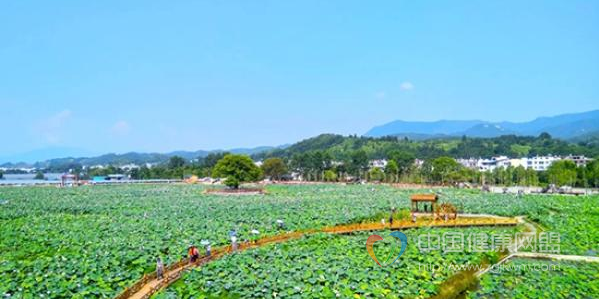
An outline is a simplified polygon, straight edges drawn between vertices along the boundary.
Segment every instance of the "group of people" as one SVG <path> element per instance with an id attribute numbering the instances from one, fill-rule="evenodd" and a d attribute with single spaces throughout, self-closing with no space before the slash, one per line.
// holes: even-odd
<path id="1" fill-rule="evenodd" d="M 187 256 L 189 259 L 190 263 L 195 263 L 199 258 L 200 254 L 198 248 L 194 245 L 193 244 L 189 246 Z M 156 261 L 156 270 L 157 278 L 159 279 L 163 279 L 164 277 L 164 270 L 165 272 L 164 264 L 160 257 L 158 257 Z M 208 242 L 205 246 L 206 252 L 206 256 L 211 256 L 211 246 Z"/>
<path id="2" fill-rule="evenodd" d="M 198 248 L 194 244 L 190 244 L 189 248 L 188 246 L 187 256 L 192 264 L 198 261 L 200 254 Z M 229 232 L 229 236 L 231 241 L 231 247 L 232 251 L 236 251 L 239 249 L 239 245 L 237 241 L 237 232 L 234 228 Z M 156 273 L 158 279 L 164 279 L 164 264 L 159 256 L 156 262 Z M 202 245 L 204 245 L 206 252 L 206 256 L 211 256 L 211 244 L 207 241 L 202 241 Z M 285 230 L 285 223 L 281 220 L 277 220 L 277 227 L 281 230 Z M 252 230 L 252 234 L 259 234 L 258 230 Z"/>

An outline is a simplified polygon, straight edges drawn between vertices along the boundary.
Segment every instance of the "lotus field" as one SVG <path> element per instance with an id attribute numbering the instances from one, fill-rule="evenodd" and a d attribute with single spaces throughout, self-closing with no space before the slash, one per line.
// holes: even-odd
<path id="1" fill-rule="evenodd" d="M 599 293 L 599 263 L 567 262 L 558 262 L 524 259 L 515 259 L 507 263 L 501 272 L 485 274 L 480 283 L 480 289 L 469 296 L 473 298 L 493 298 L 502 297 L 525 298 L 596 298 Z"/>
<path id="2" fill-rule="evenodd" d="M 432 191 L 398 189 L 384 185 L 275 185 L 267 186 L 265 195 L 226 196 L 205 194 L 201 185 L 127 185 L 85 186 L 74 188 L 36 187 L 0 187 L 0 297 L 9 298 L 112 298 L 145 275 L 155 270 L 155 259 L 159 256 L 168 264 L 178 261 L 185 255 L 188 246 L 208 239 L 214 247 L 230 244 L 228 232 L 235 229 L 241 242 L 281 233 L 276 220 L 283 220 L 287 231 L 303 230 L 372 220 L 392 208 L 409 209 L 409 194 Z M 229 255 L 186 273 L 179 281 L 157 294 L 156 298 L 198 298 L 230 296 L 262 298 L 274 297 L 350 297 L 427 298 L 438 294 L 443 283 L 459 271 L 451 268 L 429 269 L 418 268 L 418 264 L 478 264 L 482 261 L 494 262 L 498 257 L 496 252 L 420 253 L 415 246 L 409 246 L 397 263 L 385 268 L 377 266 L 364 249 L 369 232 L 344 235 L 315 234 L 285 243 L 274 244 Z M 596 256 L 599 251 L 599 196 L 558 196 L 485 194 L 475 190 L 435 189 L 440 195 L 440 201 L 453 203 L 462 212 L 526 217 L 544 230 L 560 233 L 561 253 Z M 480 288 L 467 295 L 492 299 L 494 291 L 508 298 L 529 290 L 521 284 L 534 284 L 542 278 L 559 291 L 562 279 L 578 280 L 570 285 L 581 293 L 591 291 L 591 297 L 597 297 L 596 265 L 586 265 L 577 272 L 562 268 L 558 278 L 552 276 L 532 277 L 508 271 L 497 275 L 487 274 L 482 278 Z M 519 227 L 463 228 L 462 232 L 514 232 L 524 229 Z M 442 233 L 450 229 L 423 228 L 404 231 L 412 241 L 417 234 L 429 232 Z M 546 298 L 539 291 L 527 297 Z M 387 254 L 385 247 L 380 245 L 381 256 Z M 579 281 L 590 274 L 593 279 Z M 388 235 L 388 230 L 373 233 Z"/>
<path id="3" fill-rule="evenodd" d="M 444 253 L 440 251 L 432 251 L 426 254 L 421 254 L 416 246 L 409 247 L 398 262 L 384 268 L 375 264 L 365 251 L 365 240 L 373 233 L 363 232 L 349 236 L 321 234 L 282 244 L 277 244 L 229 256 L 192 271 L 166 291 L 155 296 L 156 299 L 177 298 L 207 298 L 211 296 L 237 296 L 245 298 L 307 297 L 330 298 L 335 297 L 352 298 L 356 296 L 398 298 L 428 297 L 436 294 L 438 287 L 457 271 L 449 266 L 433 270 L 428 265 L 459 265 L 463 264 L 477 265 L 484 260 L 496 260 L 496 253 L 477 253 L 468 251 L 463 253 Z M 418 234 L 426 233 L 427 229 L 406 230 L 409 244 L 415 240 Z M 485 232 L 490 233 L 497 230 L 490 229 L 471 228 L 462 230 L 467 234 Z M 381 247 L 380 256 L 389 256 L 391 246 Z M 439 229 L 435 231 L 440 234 L 454 230 L 446 229 Z M 390 231 L 376 231 L 381 236 L 388 235 Z M 501 232 L 510 232 L 510 229 L 502 229 Z"/>

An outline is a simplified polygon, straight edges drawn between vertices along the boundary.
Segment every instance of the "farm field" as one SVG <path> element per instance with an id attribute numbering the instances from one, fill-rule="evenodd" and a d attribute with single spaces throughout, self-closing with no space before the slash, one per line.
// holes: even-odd
<path id="1" fill-rule="evenodd" d="M 399 261 L 387 267 L 380 267 L 374 263 L 365 250 L 365 241 L 371 233 L 386 236 L 390 231 L 359 232 L 351 235 L 339 235 L 319 234 L 284 243 L 271 245 L 227 256 L 190 272 L 164 292 L 153 297 L 157 299 L 176 298 L 204 298 L 212 296 L 220 296 L 246 298 L 307 297 L 325 298 L 339 297 L 346 298 L 360 296 L 367 298 L 384 296 L 388 298 L 427 297 L 436 294 L 441 283 L 458 272 L 458 265 L 479 265 L 483 260 L 496 262 L 497 256 L 496 252 L 444 252 L 436 249 L 422 255 L 416 246 L 409 246 Z M 417 236 L 431 232 L 440 234 L 456 231 L 453 229 L 426 229 L 405 230 L 409 244 L 416 244 Z M 459 230 L 465 234 L 478 233 L 512 233 L 516 228 L 468 228 Z M 376 252 L 382 256 L 389 256 L 392 246 L 387 246 Z M 433 270 L 429 265 L 444 265 Z"/>
<path id="2" fill-rule="evenodd" d="M 237 229 L 240 240 L 259 238 L 249 233 L 254 229 L 259 231 L 261 236 L 277 234 L 276 219 L 285 221 L 287 230 L 301 230 L 361 221 L 393 207 L 409 208 L 409 194 L 416 192 L 382 185 L 335 185 L 267 186 L 268 194 L 263 196 L 223 196 L 203 194 L 204 188 L 198 185 L 124 185 L 120 186 L 91 186 L 75 188 L 35 187 L 11 188 L 0 188 L 0 295 L 10 298 L 66 297 L 81 298 L 112 298 L 147 273 L 154 271 L 156 256 L 162 256 L 167 264 L 180 260 L 190 243 L 199 244 L 201 240 L 210 240 L 214 246 L 228 244 L 228 230 Z M 485 213 L 509 216 L 525 215 L 546 229 L 560 233 L 562 253 L 596 255 L 599 250 L 599 212 L 597 205 L 599 197 L 529 196 L 518 197 L 513 195 L 487 194 L 467 190 L 441 189 L 441 201 L 451 202 L 468 213 Z M 332 237 L 334 246 L 358 248 L 368 235 L 345 236 L 318 236 L 297 241 L 302 253 L 317 252 L 323 256 L 322 265 L 331 254 L 317 245 Z M 216 271 L 216 266 L 245 263 L 254 256 L 268 251 L 256 250 L 212 263 L 197 271 Z M 422 283 L 426 294 L 434 293 L 433 285 L 449 274 L 444 273 L 434 280 Z M 374 264 L 361 248 L 363 256 L 355 261 L 355 265 L 367 264 L 372 269 Z M 187 292 L 179 283 L 167 292 Z M 183 279 L 190 282 L 201 274 L 195 271 Z M 214 282 L 214 288 L 224 287 L 227 283 Z M 264 261 L 277 258 L 266 254 Z M 339 283 L 339 292 L 344 290 L 345 284 Z M 311 259 L 302 264 L 310 268 Z M 476 256 L 454 257 L 459 260 Z M 202 288 L 194 288 L 193 292 L 202 292 Z M 375 293 L 374 289 L 364 291 Z"/>
<path id="3" fill-rule="evenodd" d="M 469 298 L 535 298 L 596 298 L 599 293 L 599 263 L 560 262 L 525 259 L 515 259 L 507 262 L 501 271 L 494 273 L 490 272 L 481 279 L 479 290 L 469 294 Z"/>
<path id="4" fill-rule="evenodd" d="M 474 191 L 446 190 L 448 201 L 463 209 L 467 213 L 485 213 L 504 216 L 524 215 L 530 220 L 540 225 L 542 230 L 559 233 L 561 238 L 560 251 L 563 254 L 586 255 L 595 256 L 599 254 L 599 196 L 581 196 L 551 195 L 524 195 L 520 197 L 514 195 L 492 194 L 485 194 Z"/>

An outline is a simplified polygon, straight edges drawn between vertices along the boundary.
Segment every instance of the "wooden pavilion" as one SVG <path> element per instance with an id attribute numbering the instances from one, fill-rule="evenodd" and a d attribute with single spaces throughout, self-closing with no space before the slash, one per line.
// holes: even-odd
<path id="1" fill-rule="evenodd" d="M 412 212 L 419 212 L 419 203 L 423 203 L 424 207 L 424 211 L 429 211 L 432 213 L 434 213 L 433 205 L 437 203 L 438 197 L 436 194 L 413 194 L 410 199 L 411 199 L 411 208 Z"/>

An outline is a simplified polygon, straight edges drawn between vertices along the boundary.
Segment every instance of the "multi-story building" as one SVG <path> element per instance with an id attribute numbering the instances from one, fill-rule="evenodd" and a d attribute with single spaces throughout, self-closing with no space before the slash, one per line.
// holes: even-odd
<path id="1" fill-rule="evenodd" d="M 585 157 L 584 155 L 569 155 L 565 157 L 562 159 L 574 161 L 573 162 L 579 167 L 584 166 L 587 166 L 585 165 L 593 160 L 593 159 Z"/>
<path id="2" fill-rule="evenodd" d="M 493 171 L 494 169 L 499 167 L 506 168 L 511 165 L 510 164 L 510 160 L 508 157 L 504 156 L 496 156 L 498 157 L 493 157 L 489 159 L 479 159 L 477 162 L 477 166 L 479 170 L 484 171 Z"/>
<path id="3" fill-rule="evenodd" d="M 478 169 L 478 163 L 479 159 L 471 158 L 467 159 L 457 159 L 456 161 L 466 168 L 474 169 Z"/>
<path id="4" fill-rule="evenodd" d="M 526 169 L 531 168 L 536 171 L 546 171 L 552 163 L 562 159 L 558 156 L 555 156 L 549 155 L 547 156 L 537 156 L 528 158 L 524 158 L 526 159 Z"/>
<path id="5" fill-rule="evenodd" d="M 527 168 L 527 163 L 526 159 L 528 158 L 513 158 L 515 159 L 510 159 L 510 166 L 514 167 L 514 168 L 522 166 L 521 167 Z"/>
<path id="6" fill-rule="evenodd" d="M 537 171 L 545 171 L 553 162 L 562 159 L 558 156 L 547 155 L 549 156 L 541 156 L 518 158 L 511 159 L 505 156 L 492 157 L 488 159 L 481 159 L 483 158 L 476 159 L 472 158 L 468 159 L 457 159 L 457 161 L 465 167 L 482 171 L 492 171 L 498 168 L 517 167 L 521 166 L 527 169 L 533 169 Z M 583 156 L 569 156 L 571 160 L 575 162 L 579 166 L 584 165 L 591 160 Z"/>

